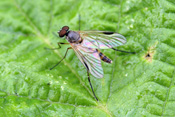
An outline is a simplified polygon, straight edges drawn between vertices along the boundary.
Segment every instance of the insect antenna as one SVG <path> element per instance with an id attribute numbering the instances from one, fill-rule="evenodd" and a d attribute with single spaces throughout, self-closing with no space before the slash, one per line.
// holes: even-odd
<path id="1" fill-rule="evenodd" d="M 121 50 L 120 50 L 113 48 L 112 47 L 113 50 L 122 52 L 127 53 L 135 54 L 137 52 L 129 52 Z"/>
<path id="2" fill-rule="evenodd" d="M 87 69 L 88 79 L 89 83 L 92 90 L 94 96 L 97 101 L 98 101 L 98 98 L 96 96 L 91 83 L 90 78 L 89 71 Z"/>

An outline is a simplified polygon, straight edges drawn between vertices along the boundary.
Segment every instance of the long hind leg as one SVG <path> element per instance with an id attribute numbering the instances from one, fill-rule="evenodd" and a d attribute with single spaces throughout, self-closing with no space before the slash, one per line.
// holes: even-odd
<path id="1" fill-rule="evenodd" d="M 98 101 L 98 98 L 96 96 L 91 83 L 90 78 L 89 71 L 87 70 L 88 79 L 91 89 L 96 100 Z"/>

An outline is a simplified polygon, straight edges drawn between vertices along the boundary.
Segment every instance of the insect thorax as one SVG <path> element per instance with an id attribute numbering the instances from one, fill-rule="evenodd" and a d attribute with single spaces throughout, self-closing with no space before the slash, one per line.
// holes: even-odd
<path id="1" fill-rule="evenodd" d="M 65 38 L 71 43 L 79 43 L 81 39 L 79 33 L 74 31 L 69 31 L 68 36 Z"/>

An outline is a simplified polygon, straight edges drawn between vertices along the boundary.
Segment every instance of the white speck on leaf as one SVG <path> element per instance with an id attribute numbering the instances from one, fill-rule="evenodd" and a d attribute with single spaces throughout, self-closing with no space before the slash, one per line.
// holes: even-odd
<path id="1" fill-rule="evenodd" d="M 65 87 L 61 86 L 61 89 L 64 90 L 64 88 Z"/>
<path id="2" fill-rule="evenodd" d="M 126 73 L 125 75 L 127 78 L 128 74 L 128 73 Z"/>

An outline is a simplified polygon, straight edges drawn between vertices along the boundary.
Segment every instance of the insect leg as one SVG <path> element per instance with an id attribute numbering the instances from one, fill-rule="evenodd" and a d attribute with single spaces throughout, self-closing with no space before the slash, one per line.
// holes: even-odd
<path id="1" fill-rule="evenodd" d="M 57 66 L 66 56 L 69 49 L 72 49 L 72 47 L 68 47 L 70 48 L 67 48 L 66 52 L 63 58 L 55 65 L 51 68 L 49 69 L 51 70 Z"/>
<path id="2" fill-rule="evenodd" d="M 51 50 L 60 49 L 62 47 L 59 45 L 64 44 L 68 44 L 70 43 L 66 43 L 58 42 L 58 46 L 60 47 L 56 48 L 50 48 L 44 47 L 44 49 Z"/>
<path id="3" fill-rule="evenodd" d="M 127 53 L 135 54 L 137 52 L 129 52 L 121 50 L 120 50 L 113 48 L 112 47 L 113 50 L 122 52 Z"/>
<path id="4" fill-rule="evenodd" d="M 91 88 L 94 96 L 97 101 L 98 101 L 98 99 L 95 94 L 91 83 L 90 78 L 89 71 L 87 69 L 88 80 Z"/>
<path id="5" fill-rule="evenodd" d="M 60 49 L 62 47 L 59 45 L 63 44 L 61 45 L 65 44 L 69 44 L 70 43 L 65 43 L 59 42 L 57 43 Z"/>

